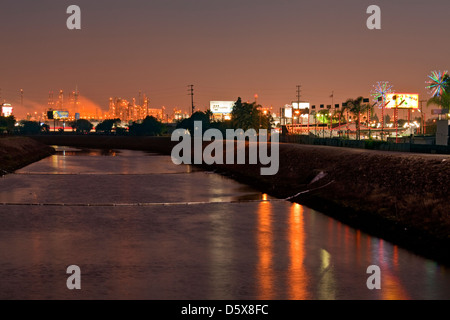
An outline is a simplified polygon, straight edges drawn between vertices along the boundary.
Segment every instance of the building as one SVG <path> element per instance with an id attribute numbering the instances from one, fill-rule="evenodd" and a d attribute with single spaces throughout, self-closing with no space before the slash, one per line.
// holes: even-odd
<path id="1" fill-rule="evenodd" d="M 3 103 L 1 106 L 0 115 L 4 117 L 8 117 L 12 115 L 13 115 L 13 108 L 11 104 Z"/>
<path id="2" fill-rule="evenodd" d="M 149 100 L 144 93 L 142 99 L 140 95 L 138 103 L 134 97 L 131 102 L 125 99 L 119 98 L 110 98 L 109 103 L 109 112 L 108 117 L 111 119 L 119 119 L 124 122 L 136 122 L 144 119 L 148 116 L 153 116 L 159 120 L 163 120 L 164 116 L 163 109 L 149 108 Z"/>

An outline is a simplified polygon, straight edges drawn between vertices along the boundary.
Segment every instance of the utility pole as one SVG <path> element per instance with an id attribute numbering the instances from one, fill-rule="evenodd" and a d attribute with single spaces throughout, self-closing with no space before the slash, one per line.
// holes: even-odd
<path id="1" fill-rule="evenodd" d="M 333 118 L 331 110 L 334 108 L 334 91 L 332 91 L 332 93 L 330 97 L 331 97 L 332 101 L 331 108 L 329 112 L 330 131 L 330 138 L 332 138 L 332 132 Z"/>
<path id="2" fill-rule="evenodd" d="M 301 89 L 301 85 L 297 85 L 297 106 L 299 111 L 298 116 L 298 124 L 300 124 L 300 118 L 301 114 L 300 109 L 300 105 Z"/>
<path id="3" fill-rule="evenodd" d="M 187 87 L 189 87 L 188 91 L 190 92 L 191 98 L 191 102 L 192 114 L 190 115 L 194 114 L 195 110 L 194 101 L 194 85 L 190 85 Z"/>
<path id="4" fill-rule="evenodd" d="M 419 101 L 420 103 L 421 121 L 421 126 L 420 131 L 423 136 L 425 133 L 425 125 L 423 107 L 423 102 L 427 102 L 427 100 L 421 100 Z"/>

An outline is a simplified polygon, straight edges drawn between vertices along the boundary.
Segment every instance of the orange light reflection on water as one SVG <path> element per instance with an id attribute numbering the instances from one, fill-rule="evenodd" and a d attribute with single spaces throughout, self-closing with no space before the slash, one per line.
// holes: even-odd
<path id="1" fill-rule="evenodd" d="M 257 268 L 257 278 L 259 281 L 259 286 L 260 290 L 259 295 L 261 300 L 271 300 L 273 297 L 273 278 L 272 261 L 273 255 L 272 240 L 272 217 L 271 219 L 272 210 L 270 202 L 262 202 L 259 204 L 258 215 L 258 223 L 257 242 L 259 257 Z"/>
<path id="2" fill-rule="evenodd" d="M 380 265 L 381 271 L 381 292 L 383 300 L 406 300 L 410 299 L 403 286 L 397 274 L 392 270 L 391 261 L 395 268 L 398 262 L 397 251 L 396 245 L 393 248 L 393 252 L 389 253 L 385 247 L 383 239 L 379 239 L 378 244 L 378 257 Z"/>
<path id="3" fill-rule="evenodd" d="M 288 277 L 290 287 L 289 290 L 289 300 L 304 300 L 308 299 L 308 293 L 307 289 L 308 281 L 308 277 L 304 267 L 305 251 L 305 241 L 304 218 L 303 206 L 294 203 L 291 208 L 291 212 L 289 216 L 289 232 L 290 254 L 290 258 L 291 262 Z"/>

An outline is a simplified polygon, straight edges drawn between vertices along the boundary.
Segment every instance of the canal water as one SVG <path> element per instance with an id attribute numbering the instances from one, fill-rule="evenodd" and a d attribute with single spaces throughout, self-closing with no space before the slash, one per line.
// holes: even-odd
<path id="1" fill-rule="evenodd" d="M 384 241 L 347 226 L 321 213 L 295 203 L 272 198 L 251 188 L 214 173 L 201 171 L 188 165 L 175 166 L 169 157 L 136 151 L 119 150 L 115 151 L 85 150 L 57 146 L 56 154 L 0 179 L 0 299 L 87 299 L 220 300 L 319 300 L 450 299 L 450 269 Z M 68 290 L 67 283 L 67 267 L 77 265 L 81 271 L 81 290 Z M 369 290 L 367 268 L 374 265 L 379 267 L 381 289 Z"/>

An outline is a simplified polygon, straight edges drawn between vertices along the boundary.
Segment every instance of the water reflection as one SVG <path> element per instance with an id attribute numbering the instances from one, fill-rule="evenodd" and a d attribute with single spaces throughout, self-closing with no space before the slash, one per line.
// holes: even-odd
<path id="1" fill-rule="evenodd" d="M 450 271 L 434 262 L 424 259 L 389 243 L 349 227 L 329 217 L 301 205 L 284 201 L 272 201 L 271 197 L 218 175 L 173 166 L 170 157 L 153 156 L 140 152 L 122 151 L 114 157 L 88 156 L 56 156 L 45 159 L 0 180 L 0 277 L 3 283 L 0 298 L 73 298 L 73 293 L 66 291 L 64 268 L 71 264 L 81 264 L 83 271 L 83 291 L 76 297 L 82 299 L 259 299 L 263 300 L 348 299 L 450 299 Z M 371 264 L 381 267 L 382 290 L 369 290 L 365 284 L 369 276 L 366 271 Z"/>
<path id="2" fill-rule="evenodd" d="M 229 287 L 230 280 L 233 278 L 233 262 L 235 259 L 235 251 L 233 247 L 240 244 L 234 242 L 233 233 L 233 216 L 221 210 L 211 212 L 211 217 L 210 228 L 211 240 L 209 244 L 210 248 L 211 272 L 211 281 L 210 283 L 212 290 L 210 297 L 212 299 L 231 299 L 233 298 L 230 291 L 223 288 Z"/>
<path id="3" fill-rule="evenodd" d="M 331 262 L 332 257 L 329 252 L 322 248 L 320 252 L 321 266 L 319 275 L 318 292 L 318 298 L 321 300 L 336 300 L 336 286 L 333 266 Z"/>
<path id="4" fill-rule="evenodd" d="M 51 146 L 55 149 L 55 153 L 56 155 L 67 156 L 93 156 L 91 157 L 98 156 L 110 156 L 115 157 L 121 152 L 117 150 L 107 149 L 95 149 L 77 148 L 61 146 Z"/>
<path id="5" fill-rule="evenodd" d="M 377 239 L 379 240 L 373 244 L 373 252 L 378 254 L 377 260 L 382 271 L 382 288 L 381 292 L 383 300 L 407 300 L 411 298 L 406 294 L 400 279 L 397 276 L 394 268 L 398 259 L 396 251 L 396 246 L 392 247 L 392 252 L 389 252 L 385 247 L 385 241 L 381 239 Z"/>
<path id="6" fill-rule="evenodd" d="M 259 299 L 264 300 L 269 300 L 273 299 L 273 267 L 272 263 L 273 255 L 273 248 L 272 239 L 273 235 L 272 230 L 272 214 L 271 210 L 272 204 L 264 201 L 259 204 L 258 211 L 257 241 L 259 259 L 257 267 L 257 277 L 259 281 Z"/>
<path id="7" fill-rule="evenodd" d="M 304 227 L 304 207 L 298 204 L 293 204 L 291 207 L 291 211 L 289 215 L 289 238 L 290 248 L 289 252 L 290 256 L 290 266 L 288 275 L 289 291 L 289 300 L 304 300 L 309 299 L 308 288 L 308 275 L 305 269 L 304 260 L 306 258 L 305 247 L 305 239 L 306 237 Z"/>

